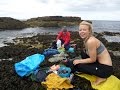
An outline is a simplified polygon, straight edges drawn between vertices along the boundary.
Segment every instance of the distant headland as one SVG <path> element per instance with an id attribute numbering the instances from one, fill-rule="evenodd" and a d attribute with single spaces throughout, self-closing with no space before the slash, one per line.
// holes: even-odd
<path id="1" fill-rule="evenodd" d="M 45 17 L 41 17 L 31 18 L 24 21 L 19 20 L 9 17 L 0 17 L 0 30 L 7 30 L 22 29 L 32 27 L 57 27 L 68 26 L 72 26 L 77 25 L 82 21 L 81 18 L 81 17 L 64 16 L 43 16 Z"/>

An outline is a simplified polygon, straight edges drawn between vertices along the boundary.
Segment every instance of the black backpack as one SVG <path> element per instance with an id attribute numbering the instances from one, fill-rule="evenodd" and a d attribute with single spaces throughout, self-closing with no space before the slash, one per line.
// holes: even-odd
<path id="1" fill-rule="evenodd" d="M 36 73 L 32 73 L 30 76 L 30 78 L 32 81 L 41 82 L 45 81 L 45 77 L 46 78 L 48 74 L 47 75 L 46 71 L 42 70 L 40 70 L 35 74 Z"/>

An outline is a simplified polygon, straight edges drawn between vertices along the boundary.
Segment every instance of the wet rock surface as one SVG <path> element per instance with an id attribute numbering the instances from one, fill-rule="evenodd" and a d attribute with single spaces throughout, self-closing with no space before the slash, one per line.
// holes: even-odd
<path id="1" fill-rule="evenodd" d="M 42 54 L 43 51 L 51 46 L 51 44 L 55 39 L 56 35 L 39 35 L 35 36 L 26 38 L 18 38 L 14 40 L 14 43 L 9 43 L 9 46 L 0 47 L 0 90 L 46 90 L 40 83 L 34 82 L 26 78 L 22 78 L 18 76 L 15 72 L 14 68 L 14 64 L 24 59 L 28 56 L 38 53 Z M 103 42 L 108 49 L 110 53 L 113 62 L 114 74 L 115 76 L 120 79 L 120 56 L 118 55 L 114 55 L 114 53 L 112 52 L 120 51 L 120 42 L 112 43 L 111 41 L 110 43 L 102 36 L 105 35 L 109 33 L 111 35 L 109 32 L 105 32 L 103 33 L 95 33 L 95 36 Z M 78 89 L 85 90 L 94 90 L 91 86 L 90 82 L 87 80 L 83 78 L 76 76 L 74 76 L 74 79 L 72 83 L 75 87 L 74 89 L 69 89 L 72 90 L 80 90 Z M 78 32 L 71 32 L 71 43 L 76 43 L 77 45 L 76 57 L 77 55 L 78 57 L 81 49 L 82 49 L 82 45 L 83 43 L 79 37 Z M 47 67 L 53 65 L 54 63 L 47 62 L 49 57 L 39 66 L 42 67 Z M 73 58 L 72 54 L 68 54 L 71 56 L 68 58 Z M 114 33 L 112 34 L 113 35 L 116 33 Z M 118 32 L 117 34 L 119 34 L 120 35 Z"/>

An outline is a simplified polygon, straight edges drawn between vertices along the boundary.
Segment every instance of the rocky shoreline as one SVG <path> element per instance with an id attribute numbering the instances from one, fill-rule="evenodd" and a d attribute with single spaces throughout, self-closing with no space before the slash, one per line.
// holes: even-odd
<path id="1" fill-rule="evenodd" d="M 8 43 L 7 42 L 8 46 L 0 47 L 0 83 L 0 90 L 44 90 L 46 89 L 39 84 L 41 83 L 37 83 L 32 81 L 25 78 L 21 78 L 15 73 L 14 69 L 14 65 L 15 63 L 20 61 L 24 59 L 28 56 L 37 53 L 41 53 L 51 45 L 51 41 L 52 43 L 54 39 L 55 40 L 56 35 L 51 35 L 47 34 L 49 35 L 39 35 L 31 37 L 23 38 L 18 38 L 14 39 L 14 43 Z M 103 32 L 101 33 L 95 33 L 95 36 L 103 42 L 108 49 L 110 53 L 113 62 L 114 74 L 115 76 L 120 79 L 120 54 L 119 56 L 120 50 L 120 42 L 108 42 L 104 37 L 103 39 L 103 35 L 108 35 L 112 36 L 116 35 L 120 35 L 120 33 Z M 75 87 L 76 88 L 81 88 L 81 90 L 94 90 L 91 86 L 89 81 L 86 80 L 86 79 L 75 76 L 74 79 L 78 82 L 73 82 L 73 84 Z M 75 43 L 77 44 L 77 48 L 76 55 L 77 57 L 79 55 L 81 48 L 82 50 L 82 45 L 83 43 L 79 37 L 78 33 L 76 32 L 71 32 L 71 37 L 72 35 L 71 42 L 71 43 Z M 52 63 L 48 62 L 47 57 L 45 61 L 40 65 L 41 67 L 50 66 L 54 64 L 55 63 Z M 73 58 L 71 54 L 70 58 Z"/>
<path id="2" fill-rule="evenodd" d="M 69 26 L 73 26 L 78 25 L 81 21 L 81 17 L 74 17 L 70 16 L 72 17 L 68 16 L 70 17 L 64 16 L 66 17 L 62 16 L 47 16 L 43 17 L 39 17 L 33 18 L 26 20 L 22 21 L 24 20 L 19 20 L 9 17 L 0 17 L 0 31 L 3 30 L 13 30 L 17 29 L 17 30 L 26 28 L 35 27 L 56 27 Z"/>

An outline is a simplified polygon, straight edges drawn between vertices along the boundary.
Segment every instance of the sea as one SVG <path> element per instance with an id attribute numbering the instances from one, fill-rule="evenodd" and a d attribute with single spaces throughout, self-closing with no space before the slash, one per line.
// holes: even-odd
<path id="1" fill-rule="evenodd" d="M 6 46 L 7 45 L 3 43 L 6 43 L 13 42 L 13 39 L 17 38 L 30 37 L 34 36 L 38 34 L 53 34 L 51 35 L 57 34 L 60 30 L 62 28 L 56 27 L 51 27 L 47 28 L 43 27 L 37 27 L 35 28 L 27 28 L 19 30 L 4 30 L 0 31 L 0 47 Z M 120 33 L 120 21 L 114 21 L 98 20 L 92 20 L 93 27 L 93 31 L 96 32 L 100 33 L 105 31 L 110 32 L 115 32 Z M 116 36 L 109 36 L 105 35 L 104 37 L 109 41 L 107 42 L 120 42 L 120 34 Z M 78 26 L 69 26 L 71 27 L 67 27 L 69 31 L 78 31 Z"/>

